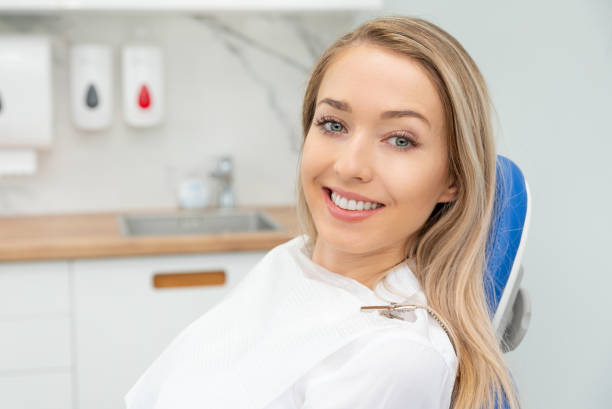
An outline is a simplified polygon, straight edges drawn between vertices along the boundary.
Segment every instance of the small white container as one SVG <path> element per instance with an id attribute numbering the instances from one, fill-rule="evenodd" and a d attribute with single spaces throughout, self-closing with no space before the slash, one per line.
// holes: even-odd
<path id="1" fill-rule="evenodd" d="M 111 126 L 113 106 L 112 51 L 110 46 L 99 44 L 81 44 L 73 46 L 71 50 L 70 63 L 71 107 L 73 121 L 76 127 L 85 130 L 100 130 Z"/>
<path id="2" fill-rule="evenodd" d="M 206 183 L 201 178 L 193 176 L 195 177 L 190 177 L 183 180 L 179 183 L 178 192 L 178 199 L 181 207 L 187 209 L 197 209 L 207 207 L 210 203 L 210 190 Z"/>
<path id="3" fill-rule="evenodd" d="M 162 52 L 160 47 L 148 45 L 125 45 L 122 49 L 122 77 L 123 99 L 123 108 L 125 121 L 130 125 L 136 127 L 148 127 L 160 124 L 163 118 L 164 106 L 163 84 L 164 74 Z"/>

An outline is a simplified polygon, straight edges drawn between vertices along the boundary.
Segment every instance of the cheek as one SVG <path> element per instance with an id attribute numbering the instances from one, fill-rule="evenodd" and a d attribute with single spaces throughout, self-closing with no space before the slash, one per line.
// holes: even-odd
<path id="1" fill-rule="evenodd" d="M 419 164 L 411 163 L 411 166 L 405 166 L 401 169 L 397 168 L 385 172 L 385 184 L 392 197 L 397 209 L 401 212 L 407 212 L 406 215 L 411 215 L 410 218 L 415 221 L 424 222 L 434 208 L 443 187 L 443 170 L 437 166 L 430 166 L 434 161 L 425 161 Z"/>

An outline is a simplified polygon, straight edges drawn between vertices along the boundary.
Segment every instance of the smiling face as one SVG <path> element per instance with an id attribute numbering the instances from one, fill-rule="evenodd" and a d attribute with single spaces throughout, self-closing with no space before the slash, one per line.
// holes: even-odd
<path id="1" fill-rule="evenodd" d="M 447 149 L 443 107 L 435 87 L 424 70 L 410 58 L 371 44 L 360 44 L 342 51 L 329 66 L 319 87 L 313 121 L 303 146 L 300 176 L 305 198 L 318 234 L 313 259 L 322 254 L 340 253 L 354 255 L 392 254 L 397 262 L 402 259 L 405 243 L 425 222 L 437 203 L 454 200 L 456 191 L 449 178 Z"/>

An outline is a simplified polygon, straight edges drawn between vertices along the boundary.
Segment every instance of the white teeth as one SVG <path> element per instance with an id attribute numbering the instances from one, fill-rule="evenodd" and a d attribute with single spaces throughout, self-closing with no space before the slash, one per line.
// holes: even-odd
<path id="1" fill-rule="evenodd" d="M 348 210 L 372 210 L 382 206 L 382 204 L 378 203 L 358 201 L 353 200 L 349 200 L 332 191 L 331 196 L 332 201 L 339 207 Z"/>

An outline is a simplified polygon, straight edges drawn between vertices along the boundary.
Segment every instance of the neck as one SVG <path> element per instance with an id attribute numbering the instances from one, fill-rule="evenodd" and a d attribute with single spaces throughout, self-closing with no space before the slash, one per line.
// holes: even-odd
<path id="1" fill-rule="evenodd" d="M 314 246 L 312 257 L 312 261 L 331 271 L 345 276 L 354 279 L 372 290 L 387 271 L 401 262 L 405 259 L 404 249 L 402 244 L 366 253 L 350 253 L 329 244 L 319 237 Z"/>

